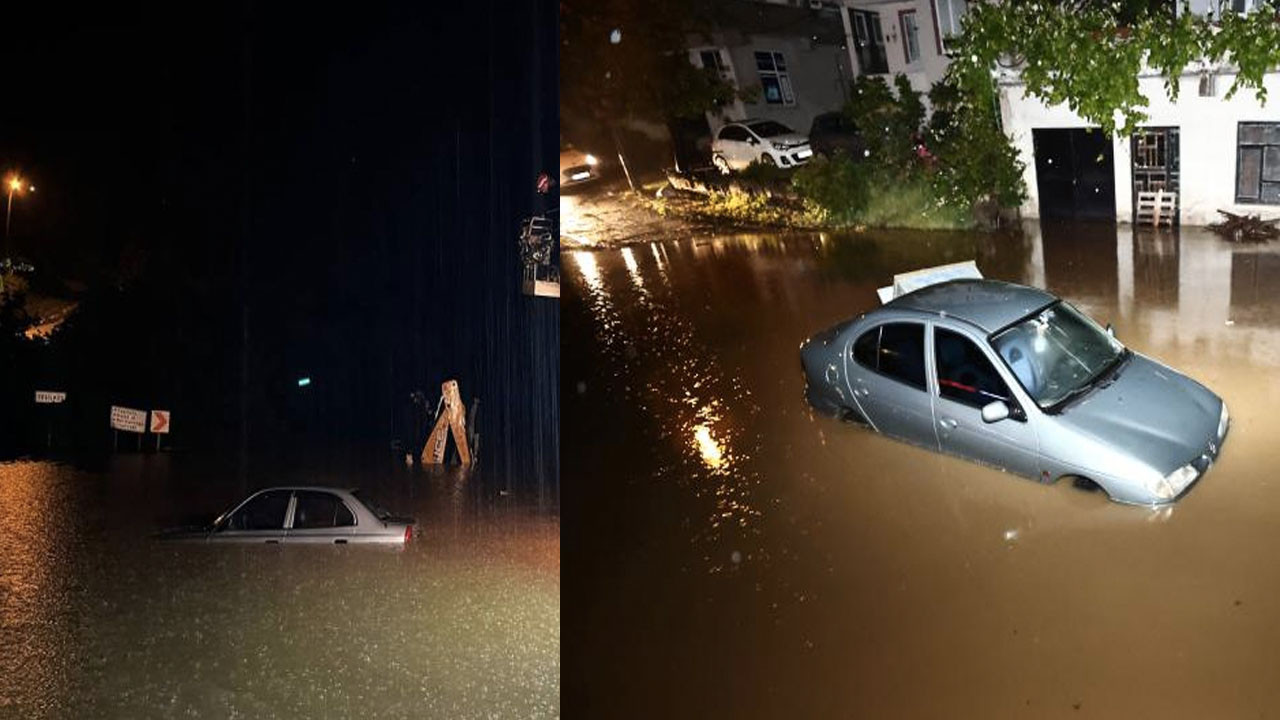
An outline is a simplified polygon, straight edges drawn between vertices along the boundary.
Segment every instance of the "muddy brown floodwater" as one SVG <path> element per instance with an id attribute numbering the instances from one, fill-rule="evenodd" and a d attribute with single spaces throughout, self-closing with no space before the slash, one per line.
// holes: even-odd
<path id="1" fill-rule="evenodd" d="M 1201 229 L 1158 232 L 1111 226 L 1031 224 L 1011 235 L 881 233 L 731 237 L 566 253 L 562 324 L 566 494 L 564 558 L 572 578 L 567 589 L 565 714 L 589 717 L 1259 717 L 1280 707 L 1277 658 L 1280 647 L 1280 414 L 1280 246 L 1234 246 Z M 908 446 L 812 412 L 804 402 L 797 346 L 810 334 L 877 305 L 874 289 L 896 272 L 973 258 L 987 277 L 1046 287 L 1115 329 L 1121 341 L 1198 379 L 1225 398 L 1232 411 L 1232 432 L 1219 462 L 1176 507 L 1160 510 L 1122 506 L 1064 483 L 1044 485 Z"/>
<path id="2" fill-rule="evenodd" d="M 423 535 L 404 549 L 346 546 L 201 546 L 158 542 L 147 537 L 159 528 L 216 515 L 241 499 L 233 463 L 174 455 L 119 456 L 105 467 L 89 470 L 52 462 L 22 461 L 0 463 L 0 718 L 551 718 L 560 716 L 559 524 L 557 514 L 495 484 L 482 471 L 425 471 L 406 467 L 384 452 L 365 457 L 279 458 L 278 469 L 255 473 L 254 486 L 301 483 L 361 488 L 394 513 L 415 515 Z"/>

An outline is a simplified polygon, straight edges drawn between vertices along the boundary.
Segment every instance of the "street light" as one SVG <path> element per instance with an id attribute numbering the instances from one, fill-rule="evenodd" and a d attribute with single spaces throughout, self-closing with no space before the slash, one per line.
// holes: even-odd
<path id="1" fill-rule="evenodd" d="M 9 249 L 10 241 L 10 224 L 12 204 L 12 199 L 15 192 L 21 194 L 23 191 L 24 182 L 18 175 L 11 175 L 7 182 L 8 188 L 8 194 L 6 216 L 6 229 L 5 233 L 6 249 Z M 30 190 L 34 193 L 35 187 L 30 185 Z"/>

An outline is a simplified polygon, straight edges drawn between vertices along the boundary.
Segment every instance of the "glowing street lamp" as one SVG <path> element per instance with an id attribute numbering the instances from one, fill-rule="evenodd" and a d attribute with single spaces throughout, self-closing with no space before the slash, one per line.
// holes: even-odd
<path id="1" fill-rule="evenodd" d="M 10 176 L 7 181 L 8 190 L 8 194 L 6 216 L 6 228 L 5 233 L 6 247 L 9 247 L 11 213 L 13 196 L 16 191 L 19 195 L 23 192 L 24 182 L 20 177 L 15 174 Z M 31 193 L 35 191 L 33 184 L 30 188 Z"/>

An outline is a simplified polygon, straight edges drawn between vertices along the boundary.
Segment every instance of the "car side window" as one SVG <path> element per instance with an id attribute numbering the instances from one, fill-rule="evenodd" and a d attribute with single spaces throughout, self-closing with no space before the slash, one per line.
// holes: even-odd
<path id="1" fill-rule="evenodd" d="M 926 389 L 925 368 L 923 352 L 924 344 L 924 325 L 916 323 L 890 323 L 882 326 L 878 356 L 879 372 L 918 388 L 922 390 Z"/>
<path id="2" fill-rule="evenodd" d="M 873 370 L 878 370 L 877 356 L 881 327 L 877 326 L 861 335 L 854 344 L 853 353 L 855 361 L 867 368 Z"/>
<path id="3" fill-rule="evenodd" d="M 338 497 L 330 493 L 314 491 L 298 491 L 294 514 L 292 529 L 306 529 L 329 528 L 354 525 L 354 518 L 351 512 Z"/>
<path id="4" fill-rule="evenodd" d="M 854 359 L 862 366 L 922 390 L 926 389 L 925 369 L 923 353 L 924 325 L 917 323 L 887 323 L 867 331 L 855 341 L 853 349 Z"/>
<path id="5" fill-rule="evenodd" d="M 234 512 L 229 519 L 226 529 L 235 530 L 282 530 L 291 492 L 287 490 L 275 490 L 260 494 Z"/>
<path id="6" fill-rule="evenodd" d="M 939 394 L 943 397 L 978 409 L 994 401 L 1012 402 L 1012 397 L 1008 387 L 986 355 L 976 344 L 961 334 L 941 328 L 935 328 L 935 344 L 936 368 L 939 384 Z"/>
<path id="7" fill-rule="evenodd" d="M 723 128 L 720 133 L 720 139 L 725 140 L 738 141 L 742 141 L 746 140 L 746 132 L 742 127 L 731 125 Z"/>

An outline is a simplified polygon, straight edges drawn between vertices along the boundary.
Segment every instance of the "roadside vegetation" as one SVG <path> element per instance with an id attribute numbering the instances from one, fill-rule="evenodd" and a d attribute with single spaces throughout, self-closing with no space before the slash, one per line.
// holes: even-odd
<path id="1" fill-rule="evenodd" d="M 829 157 L 820 156 L 795 171 L 755 163 L 728 182 L 709 187 L 702 202 L 659 200 L 659 212 L 692 215 L 707 221 L 720 220 L 731 224 L 819 228 L 882 227 L 917 229 L 957 229 L 1000 225 L 1023 198 L 1022 166 L 998 125 L 993 104 L 964 103 L 958 88 L 945 82 L 934 86 L 928 98 L 935 111 L 927 120 L 922 96 L 899 74 L 892 89 L 881 77 L 860 78 L 851 86 L 851 99 L 843 111 L 861 129 L 866 151 L 858 158 L 837 151 Z"/>

